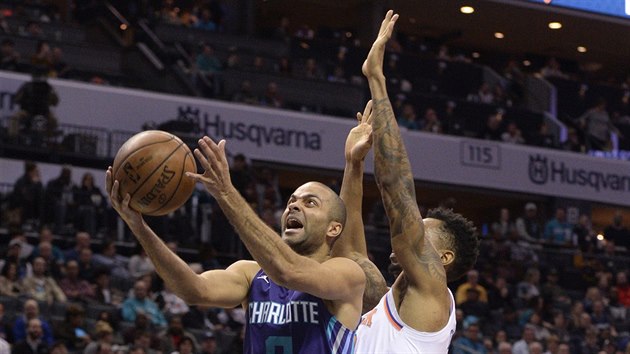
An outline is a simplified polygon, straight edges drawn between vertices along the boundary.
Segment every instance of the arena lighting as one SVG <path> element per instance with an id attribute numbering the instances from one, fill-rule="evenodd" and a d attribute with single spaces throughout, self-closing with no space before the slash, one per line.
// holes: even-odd
<path id="1" fill-rule="evenodd" d="M 480 57 L 480 53 L 478 52 L 473 52 L 472 55 L 472 57 L 476 59 Z"/>
<path id="2" fill-rule="evenodd" d="M 124 31 L 127 29 L 127 25 L 123 23 L 123 24 L 120 25 L 120 29 Z"/>
<path id="3" fill-rule="evenodd" d="M 523 63 L 523 65 L 527 67 L 531 65 L 531 61 L 527 60 L 524 60 Z"/>
<path id="4" fill-rule="evenodd" d="M 562 27 L 562 24 L 559 22 L 557 22 L 553 21 L 555 22 L 550 22 L 548 25 L 549 28 L 554 30 L 563 28 Z"/>
<path id="5" fill-rule="evenodd" d="M 604 239 L 604 235 L 602 234 L 598 234 L 597 237 L 598 240 L 603 241 Z"/>
<path id="6" fill-rule="evenodd" d="M 578 52 L 583 53 L 587 52 L 587 48 L 583 46 L 578 46 L 577 49 Z"/>
<path id="7" fill-rule="evenodd" d="M 474 13 L 475 10 L 474 9 L 472 6 L 463 6 L 460 8 L 460 12 L 464 14 L 470 14 Z"/>
<path id="8" fill-rule="evenodd" d="M 499 39 L 503 39 L 505 37 L 503 33 L 501 32 L 495 32 L 494 35 L 495 38 Z"/>

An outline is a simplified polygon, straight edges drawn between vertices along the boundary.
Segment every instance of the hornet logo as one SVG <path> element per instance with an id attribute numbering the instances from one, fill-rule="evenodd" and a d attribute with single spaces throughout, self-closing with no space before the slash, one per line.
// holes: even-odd
<path id="1" fill-rule="evenodd" d="M 532 182 L 536 184 L 544 184 L 547 182 L 549 175 L 549 170 L 547 162 L 547 158 L 540 155 L 536 155 L 534 156 L 530 155 L 529 167 L 528 169 L 529 177 Z"/>

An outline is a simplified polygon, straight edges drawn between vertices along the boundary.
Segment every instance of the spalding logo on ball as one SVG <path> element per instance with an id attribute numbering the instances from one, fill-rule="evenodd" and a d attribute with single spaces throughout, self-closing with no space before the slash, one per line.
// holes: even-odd
<path id="1" fill-rule="evenodd" d="M 150 130 L 136 134 L 123 144 L 115 157 L 112 169 L 113 179 L 119 181 L 119 192 L 122 197 L 128 193 L 131 194 L 130 207 L 146 215 L 165 215 L 177 209 L 189 199 L 195 187 L 195 181 L 191 178 L 185 176 L 185 172 L 196 172 L 197 168 L 193 154 L 183 141 L 174 135 L 167 132 L 155 130 Z"/>

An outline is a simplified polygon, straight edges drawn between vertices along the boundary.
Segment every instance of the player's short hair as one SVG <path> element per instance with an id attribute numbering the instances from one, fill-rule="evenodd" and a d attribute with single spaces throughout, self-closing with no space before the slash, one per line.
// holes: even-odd
<path id="1" fill-rule="evenodd" d="M 441 236 L 445 242 L 445 246 L 451 247 L 455 255 L 454 261 L 447 269 L 447 281 L 450 282 L 458 279 L 468 272 L 475 265 L 479 252 L 479 240 L 476 228 L 471 221 L 465 218 L 459 213 L 455 213 L 452 209 L 440 208 L 436 208 L 428 211 L 426 217 L 436 219 L 442 221 L 441 228 L 442 233 Z"/>

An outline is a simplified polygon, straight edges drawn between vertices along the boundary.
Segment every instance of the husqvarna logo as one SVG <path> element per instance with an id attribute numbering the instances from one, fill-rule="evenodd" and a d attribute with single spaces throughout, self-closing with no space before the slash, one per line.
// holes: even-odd
<path id="1" fill-rule="evenodd" d="M 537 155 L 534 156 L 530 155 L 529 167 L 528 170 L 530 179 L 533 183 L 538 184 L 543 184 L 547 183 L 549 176 L 549 170 L 547 162 L 547 158 Z"/>

